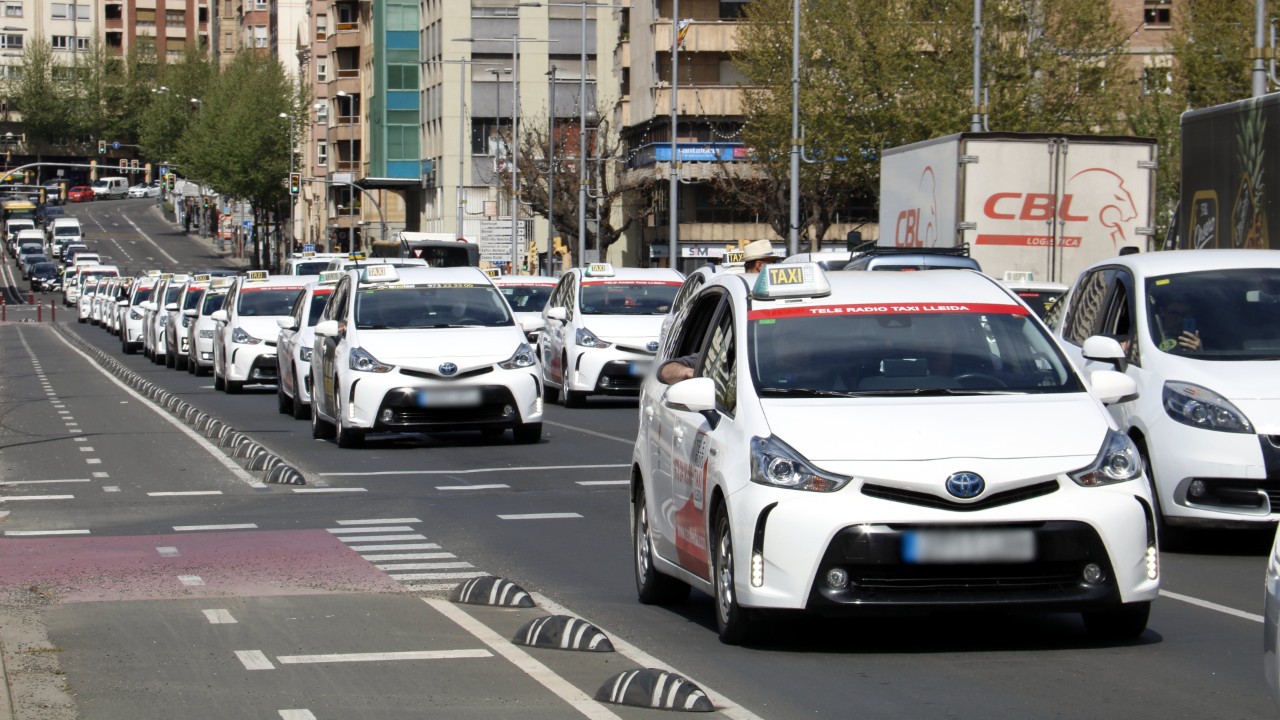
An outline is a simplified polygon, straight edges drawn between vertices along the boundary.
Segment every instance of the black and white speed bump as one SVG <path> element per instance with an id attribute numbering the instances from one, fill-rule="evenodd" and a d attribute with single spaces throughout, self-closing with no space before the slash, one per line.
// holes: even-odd
<path id="1" fill-rule="evenodd" d="M 595 697 L 597 701 L 627 706 L 686 712 L 714 712 L 715 708 L 712 702 L 698 686 L 680 675 L 662 670 L 649 668 L 621 672 L 610 679 L 597 691 Z"/>
<path id="2" fill-rule="evenodd" d="M 607 636 L 595 626 L 581 619 L 564 615 L 557 615 L 534 619 L 524 625 L 513 638 L 514 644 L 543 648 L 597 652 L 613 652 L 614 648 Z"/>
<path id="3" fill-rule="evenodd" d="M 485 576 L 464 581 L 451 590 L 449 597 L 450 601 L 458 603 L 503 607 L 524 608 L 536 607 L 533 599 L 523 588 L 508 580 L 492 576 Z"/>

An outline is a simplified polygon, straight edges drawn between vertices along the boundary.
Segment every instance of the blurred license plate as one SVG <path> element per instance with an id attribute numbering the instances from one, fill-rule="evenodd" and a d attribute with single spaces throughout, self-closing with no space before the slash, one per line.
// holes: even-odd
<path id="1" fill-rule="evenodd" d="M 628 371 L 631 376 L 641 376 L 647 373 L 647 372 L 652 363 L 644 362 L 630 362 L 628 365 Z"/>
<path id="2" fill-rule="evenodd" d="M 929 530 L 904 532 L 902 539 L 902 559 L 909 564 L 948 564 L 998 562 L 1016 563 L 1033 561 L 1035 554 L 1035 539 L 1032 530 Z"/>
<path id="3" fill-rule="evenodd" d="M 477 406 L 481 404 L 481 393 L 480 388 L 457 388 L 451 389 L 420 390 L 417 394 L 417 402 L 420 407 L 464 407 Z"/>

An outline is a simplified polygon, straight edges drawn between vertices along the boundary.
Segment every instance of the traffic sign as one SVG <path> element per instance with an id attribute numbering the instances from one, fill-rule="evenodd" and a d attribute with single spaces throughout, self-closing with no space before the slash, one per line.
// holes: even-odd
<path id="1" fill-rule="evenodd" d="M 302 248 L 302 252 L 306 253 L 311 252 L 316 252 L 316 245 L 311 243 L 307 243 L 309 244 L 304 244 Z"/>
<path id="2" fill-rule="evenodd" d="M 115 150 L 119 150 L 121 147 L 121 143 L 118 141 L 113 141 L 111 144 L 112 149 Z"/>

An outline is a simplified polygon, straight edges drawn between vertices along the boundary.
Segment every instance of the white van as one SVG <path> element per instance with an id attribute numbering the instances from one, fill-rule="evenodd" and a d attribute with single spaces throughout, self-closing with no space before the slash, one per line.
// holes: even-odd
<path id="1" fill-rule="evenodd" d="M 61 257 L 63 247 L 75 243 L 83 243 L 84 239 L 83 227 L 76 218 L 55 218 L 49 228 L 49 240 L 53 257 Z"/>
<path id="2" fill-rule="evenodd" d="M 92 183 L 91 186 L 95 194 L 95 199 L 103 199 L 112 198 L 116 199 L 125 198 L 127 195 L 129 184 L 127 179 L 123 177 L 104 177 Z"/>

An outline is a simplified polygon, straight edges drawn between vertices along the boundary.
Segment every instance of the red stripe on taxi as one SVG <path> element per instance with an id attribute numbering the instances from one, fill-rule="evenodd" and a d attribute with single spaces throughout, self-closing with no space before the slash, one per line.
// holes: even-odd
<path id="1" fill-rule="evenodd" d="M 932 314 L 941 313 L 969 313 L 1026 315 L 1030 312 L 1022 305 L 975 303 L 906 303 L 900 304 L 887 303 L 883 304 L 850 304 L 776 308 L 751 311 L 748 315 L 749 320 L 847 315 Z"/>

